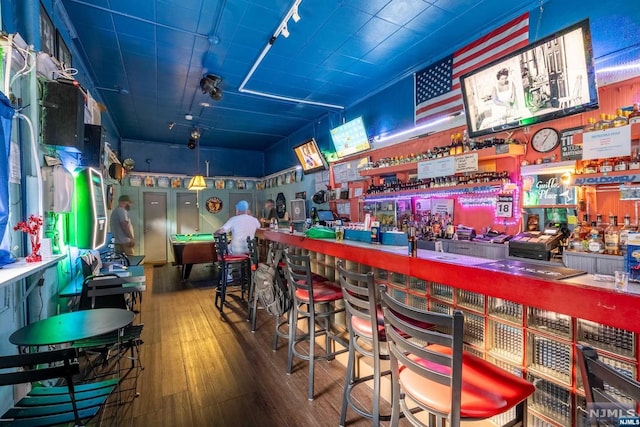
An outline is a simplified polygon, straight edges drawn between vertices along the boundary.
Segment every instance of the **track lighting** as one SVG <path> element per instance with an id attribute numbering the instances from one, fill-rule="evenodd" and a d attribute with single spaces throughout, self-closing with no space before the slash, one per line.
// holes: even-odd
<path id="1" fill-rule="evenodd" d="M 175 124 L 175 122 L 170 122 L 168 125 L 168 129 L 171 130 L 174 128 Z"/>
<path id="2" fill-rule="evenodd" d="M 190 138 L 188 142 L 187 147 L 192 150 L 196 148 L 196 144 L 197 140 L 193 138 Z"/>
<path id="3" fill-rule="evenodd" d="M 299 22 L 300 18 L 300 16 L 298 10 L 298 6 L 299 5 L 295 4 L 292 10 L 292 14 L 291 16 L 293 20 L 295 23 Z"/>
<path id="4" fill-rule="evenodd" d="M 200 137 L 200 130 L 195 128 L 191 130 L 191 139 L 198 140 Z"/>
<path id="5" fill-rule="evenodd" d="M 286 38 L 288 38 L 290 34 L 290 33 L 286 24 L 282 26 L 281 35 Z"/>
<path id="6" fill-rule="evenodd" d="M 201 79 L 200 83 L 200 87 L 203 93 L 208 93 L 213 100 L 218 101 L 222 99 L 222 89 L 218 86 L 221 82 L 221 77 L 211 74 L 207 74 Z"/>

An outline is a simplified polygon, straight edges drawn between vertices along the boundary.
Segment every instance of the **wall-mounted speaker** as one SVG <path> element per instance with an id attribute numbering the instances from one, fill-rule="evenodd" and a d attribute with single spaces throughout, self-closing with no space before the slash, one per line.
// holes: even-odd
<path id="1" fill-rule="evenodd" d="M 82 158 L 82 166 L 90 166 L 99 169 L 101 164 L 103 145 L 103 130 L 102 126 L 89 124 L 84 124 L 84 146 Z"/>
<path id="2" fill-rule="evenodd" d="M 293 222 L 304 222 L 307 216 L 306 213 L 306 205 L 305 200 L 299 199 L 294 199 L 290 201 L 291 206 L 290 213 L 290 220 Z"/>
<path id="3" fill-rule="evenodd" d="M 72 84 L 60 83 L 53 81 L 46 81 L 44 84 L 42 102 L 42 127 L 43 143 L 67 151 L 82 152 L 84 147 L 84 95 L 80 88 Z"/>

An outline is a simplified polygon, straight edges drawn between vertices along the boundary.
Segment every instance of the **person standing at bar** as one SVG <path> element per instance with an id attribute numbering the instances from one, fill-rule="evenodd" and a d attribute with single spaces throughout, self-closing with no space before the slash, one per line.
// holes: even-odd
<path id="1" fill-rule="evenodd" d="M 266 199 L 263 214 L 260 219 L 261 225 L 264 227 L 268 227 L 271 220 L 275 218 L 276 219 L 278 218 L 274 200 L 270 199 Z"/>
<path id="2" fill-rule="evenodd" d="M 254 238 L 256 230 L 260 228 L 260 224 L 258 220 L 249 214 L 249 202 L 242 200 L 236 204 L 236 215 L 228 219 L 215 233 L 218 234 L 223 234 L 230 231 L 232 234 L 230 249 L 231 254 L 243 254 L 248 253 L 247 238 L 248 237 Z"/>
<path id="3" fill-rule="evenodd" d="M 133 249 L 135 245 L 133 227 L 129 215 L 129 211 L 133 202 L 128 195 L 121 195 L 118 200 L 118 205 L 112 212 L 110 219 L 110 227 L 114 240 L 115 252 L 122 252 L 128 255 L 133 255 Z"/>

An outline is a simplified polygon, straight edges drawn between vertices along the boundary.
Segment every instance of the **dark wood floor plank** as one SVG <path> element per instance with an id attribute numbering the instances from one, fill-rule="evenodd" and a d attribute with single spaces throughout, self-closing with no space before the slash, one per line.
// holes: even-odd
<path id="1" fill-rule="evenodd" d="M 222 316 L 213 305 L 215 293 L 208 278 L 212 275 L 211 266 L 197 264 L 192 271 L 192 281 L 181 282 L 178 268 L 170 266 L 146 267 L 147 287 L 141 307 L 141 318 L 145 326 L 143 333 L 142 360 L 145 367 L 138 382 L 139 396 L 131 405 L 121 425 L 148 426 L 319 426 L 338 426 L 341 408 L 345 368 L 339 361 L 316 361 L 315 400 L 307 401 L 308 363 L 295 358 L 293 374 L 286 376 L 287 342 L 281 338 L 278 351 L 272 352 L 273 318 L 263 310 L 258 311 L 258 329 L 252 334 L 246 318 L 246 301 L 241 301 L 239 292 L 230 294 Z M 347 419 L 349 426 L 370 426 L 371 422 L 350 411 Z M 362 386 L 355 398 L 370 406 L 370 389 Z"/>

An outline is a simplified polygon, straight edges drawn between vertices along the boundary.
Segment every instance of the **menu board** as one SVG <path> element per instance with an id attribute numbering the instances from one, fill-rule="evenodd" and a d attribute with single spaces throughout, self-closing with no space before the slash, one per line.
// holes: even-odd
<path id="1" fill-rule="evenodd" d="M 346 183 L 362 179 L 363 178 L 359 175 L 358 168 L 369 162 L 369 157 L 365 157 L 347 162 L 335 164 L 332 167 L 333 171 L 333 175 L 335 184 Z"/>

